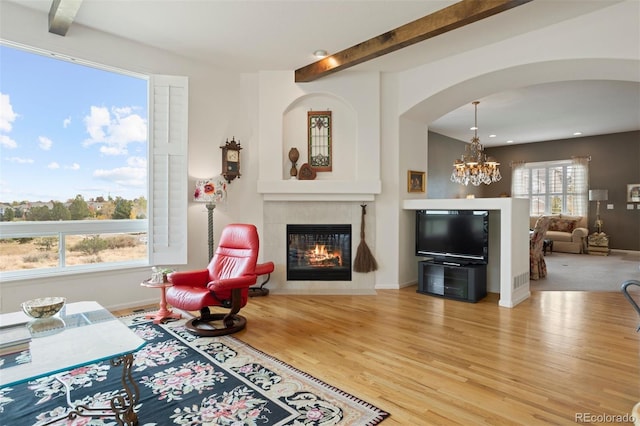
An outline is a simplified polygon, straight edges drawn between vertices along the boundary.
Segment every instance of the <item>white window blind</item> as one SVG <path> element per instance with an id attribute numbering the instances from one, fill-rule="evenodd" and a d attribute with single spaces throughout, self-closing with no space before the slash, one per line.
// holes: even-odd
<path id="1" fill-rule="evenodd" d="M 150 80 L 150 91 L 149 113 L 153 124 L 150 130 L 151 152 L 149 169 L 151 174 L 149 194 L 151 194 L 150 227 L 152 239 L 151 250 L 149 255 L 151 264 L 187 264 L 187 215 L 188 189 L 187 166 L 188 118 L 188 81 L 187 77 L 169 76 L 153 76 Z"/>
<path id="2" fill-rule="evenodd" d="M 512 175 L 512 197 L 517 198 L 528 198 L 530 202 L 530 215 L 555 214 L 561 213 L 574 216 L 587 216 L 588 212 L 588 158 L 574 158 L 569 160 L 514 164 Z"/>

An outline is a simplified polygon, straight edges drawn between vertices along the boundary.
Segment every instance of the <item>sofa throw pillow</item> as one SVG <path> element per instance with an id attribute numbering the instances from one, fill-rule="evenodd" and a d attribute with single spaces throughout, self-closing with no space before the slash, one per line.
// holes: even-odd
<path id="1" fill-rule="evenodd" d="M 584 219 L 583 216 L 572 216 L 561 214 L 560 217 L 564 219 L 570 220 L 574 220 L 575 222 L 575 228 L 582 226 L 585 226 L 583 220 Z"/>
<path id="2" fill-rule="evenodd" d="M 551 220 L 548 231 L 552 231 L 565 232 L 572 233 L 576 226 L 577 220 L 573 219 L 563 218 L 555 218 L 554 216 Z"/>

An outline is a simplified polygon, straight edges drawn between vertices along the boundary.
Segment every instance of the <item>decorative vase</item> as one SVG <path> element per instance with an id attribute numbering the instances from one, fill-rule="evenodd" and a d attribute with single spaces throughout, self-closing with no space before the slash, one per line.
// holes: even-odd
<path id="1" fill-rule="evenodd" d="M 297 174 L 297 172 L 296 165 L 299 158 L 299 151 L 294 147 L 292 148 L 291 148 L 288 154 L 288 157 L 292 164 L 292 166 L 290 170 L 290 175 L 292 179 L 296 178 Z"/>

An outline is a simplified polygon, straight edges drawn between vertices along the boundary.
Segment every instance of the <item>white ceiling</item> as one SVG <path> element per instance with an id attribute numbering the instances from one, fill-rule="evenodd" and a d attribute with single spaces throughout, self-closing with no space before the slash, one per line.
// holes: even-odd
<path id="1" fill-rule="evenodd" d="M 635 82 L 589 80 L 587 81 L 568 81 L 536 85 L 498 93 L 479 99 L 478 110 L 478 135 L 483 145 L 490 146 L 535 142 L 640 130 L 640 84 Z M 430 130 L 459 140 L 469 141 L 474 134 L 470 128 L 474 125 L 474 106 L 469 103 L 438 119 L 429 126 Z M 580 131 L 580 135 L 573 134 Z"/>
<path id="2" fill-rule="evenodd" d="M 84 0 L 66 37 L 74 37 L 74 28 L 82 26 L 169 51 L 187 58 L 238 72 L 256 72 L 262 70 L 293 70 L 315 62 L 312 52 L 318 49 L 337 52 L 457 2 L 445 0 L 341 0 L 177 0 Z M 479 137 L 485 146 L 504 145 L 508 139 L 520 143 L 570 138 L 578 130 L 583 136 L 640 130 L 640 83 L 601 81 L 581 81 L 539 85 L 491 95 L 481 99 L 478 108 Z M 391 72 L 404 70 L 491 42 L 578 16 L 614 4 L 620 0 L 536 0 L 498 15 L 356 66 L 352 70 Z M 473 106 L 469 103 L 431 123 L 430 130 L 467 142 L 472 135 Z M 0 0 L 0 4 L 10 2 L 48 14 L 52 0 Z M 495 138 L 488 138 L 489 133 L 497 134 Z"/>

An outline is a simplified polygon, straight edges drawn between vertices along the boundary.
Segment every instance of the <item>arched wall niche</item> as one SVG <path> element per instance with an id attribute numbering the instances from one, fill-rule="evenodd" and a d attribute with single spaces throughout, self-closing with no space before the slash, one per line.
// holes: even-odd
<path id="1" fill-rule="evenodd" d="M 354 166 L 356 155 L 357 127 L 357 115 L 354 108 L 342 98 L 331 94 L 323 93 L 313 93 L 303 95 L 292 102 L 283 113 L 282 120 L 282 128 L 283 141 L 282 145 L 283 165 L 282 175 L 284 179 L 290 179 L 291 162 L 288 157 L 289 150 L 294 147 L 298 149 L 300 155 L 297 165 L 298 171 L 302 164 L 308 162 L 307 129 L 307 111 L 332 111 L 332 172 L 317 172 L 316 180 L 355 180 L 355 170 Z"/>

